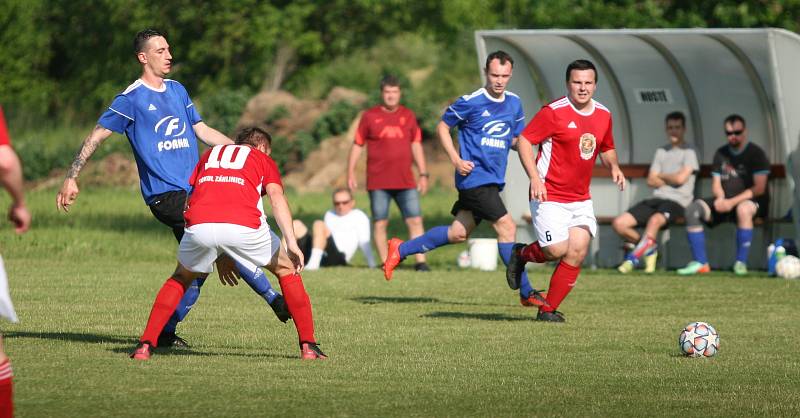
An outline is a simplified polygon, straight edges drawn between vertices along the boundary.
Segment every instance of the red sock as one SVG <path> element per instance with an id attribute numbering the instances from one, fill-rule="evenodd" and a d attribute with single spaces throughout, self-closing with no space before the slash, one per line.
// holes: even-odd
<path id="1" fill-rule="evenodd" d="M 0 366 L 0 418 L 12 418 L 14 409 L 13 398 L 13 373 L 10 360 L 5 360 Z"/>
<path id="2" fill-rule="evenodd" d="M 314 335 L 314 325 L 311 302 L 303 284 L 300 274 L 291 274 L 279 278 L 279 283 L 289 311 L 291 315 L 296 328 L 300 342 L 316 342 Z"/>
<path id="3" fill-rule="evenodd" d="M 576 267 L 570 265 L 561 260 L 551 276 L 550 286 L 547 292 L 546 300 L 550 306 L 549 308 L 544 307 L 540 308 L 544 311 L 553 311 L 557 309 L 560 304 L 573 288 L 576 282 L 580 270 L 580 266 Z"/>
<path id="4" fill-rule="evenodd" d="M 184 294 L 185 290 L 184 286 L 174 278 L 170 277 L 161 288 L 155 299 L 145 330 L 139 342 L 148 341 L 154 348 L 157 344 L 158 337 L 169 319 L 175 310 Z"/>
<path id="5" fill-rule="evenodd" d="M 520 254 L 525 261 L 528 262 L 544 263 L 544 262 L 548 261 L 545 256 L 538 241 L 536 241 L 528 245 L 521 250 Z"/>

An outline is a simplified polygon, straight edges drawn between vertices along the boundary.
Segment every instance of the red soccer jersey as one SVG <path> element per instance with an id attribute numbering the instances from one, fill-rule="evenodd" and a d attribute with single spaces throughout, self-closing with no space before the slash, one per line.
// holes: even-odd
<path id="1" fill-rule="evenodd" d="M 591 198 L 589 190 L 593 167 L 598 153 L 614 149 L 611 114 L 606 107 L 593 100 L 593 110 L 588 113 L 582 113 L 575 109 L 567 97 L 563 97 L 541 108 L 522 132 L 523 137 L 533 144 L 540 144 L 536 160 L 537 170 L 546 187 L 547 193 L 547 200 L 556 202 L 565 203 L 587 200 Z"/>
<path id="2" fill-rule="evenodd" d="M 386 111 L 382 106 L 376 106 L 364 111 L 355 135 L 355 143 L 360 146 L 367 145 L 367 190 L 388 189 L 407 189 L 417 187 L 411 168 L 413 159 L 411 151 L 411 142 L 421 142 L 421 132 L 414 113 L 403 105 L 393 112 Z"/>
<path id="3" fill-rule="evenodd" d="M 0 145 L 10 145 L 10 136 L 9 136 L 4 116 L 3 111 L 0 105 Z"/>
<path id="4" fill-rule="evenodd" d="M 266 192 L 266 186 L 271 183 L 282 185 L 278 169 L 274 161 L 261 151 L 246 145 L 218 145 L 204 152 L 189 181 L 193 188 L 184 216 L 187 227 L 203 223 L 231 223 L 257 229 L 266 221 L 261 198 Z"/>

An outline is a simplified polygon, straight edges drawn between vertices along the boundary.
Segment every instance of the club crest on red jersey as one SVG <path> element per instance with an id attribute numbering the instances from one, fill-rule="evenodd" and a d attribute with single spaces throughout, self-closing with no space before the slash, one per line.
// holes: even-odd
<path id="1" fill-rule="evenodd" d="M 579 142 L 579 147 L 581 158 L 585 160 L 589 160 L 593 157 L 597 144 L 596 138 L 593 134 L 589 133 L 585 133 L 581 135 Z"/>

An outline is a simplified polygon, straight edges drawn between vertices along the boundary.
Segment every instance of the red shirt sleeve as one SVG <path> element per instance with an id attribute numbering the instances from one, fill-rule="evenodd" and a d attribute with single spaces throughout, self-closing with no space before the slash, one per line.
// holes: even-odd
<path id="1" fill-rule="evenodd" d="M 612 120 L 609 115 L 609 120 L 607 129 L 604 137 L 599 147 L 599 152 L 605 152 L 610 150 L 615 149 L 613 134 Z"/>
<path id="2" fill-rule="evenodd" d="M 200 159 L 198 163 L 195 167 L 191 176 L 190 175 L 189 184 L 191 187 L 195 187 L 202 171 L 206 164 L 208 160 L 210 154 L 213 148 L 209 148 L 206 152 L 204 152 Z"/>
<path id="3" fill-rule="evenodd" d="M 262 197 L 266 192 L 266 186 L 269 184 L 276 184 L 282 187 L 282 182 L 279 170 L 276 163 L 268 156 L 264 153 L 264 160 L 266 172 L 263 178 L 262 183 Z"/>
<path id="4" fill-rule="evenodd" d="M 554 115 L 553 109 L 548 106 L 544 106 L 536 114 L 523 131 L 521 135 L 527 140 L 534 145 L 539 144 L 553 135 L 555 130 Z"/>
<path id="5" fill-rule="evenodd" d="M 2 107 L 0 107 L 0 145 L 11 145 L 6 123 L 3 112 Z"/>
<path id="6" fill-rule="evenodd" d="M 354 143 L 362 147 L 365 144 L 368 133 L 368 125 L 367 121 L 368 117 L 368 111 L 363 111 L 358 127 L 355 134 L 355 138 Z"/>
<path id="7" fill-rule="evenodd" d="M 421 131 L 417 119 L 413 113 L 413 112 L 409 111 L 410 117 L 410 130 L 412 135 L 411 138 L 411 142 L 422 142 Z"/>

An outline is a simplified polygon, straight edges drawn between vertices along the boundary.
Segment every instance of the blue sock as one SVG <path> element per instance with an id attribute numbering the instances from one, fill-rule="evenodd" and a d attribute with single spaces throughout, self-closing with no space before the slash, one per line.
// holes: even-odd
<path id="1" fill-rule="evenodd" d="M 753 234 L 753 229 L 745 229 L 737 228 L 736 239 L 737 237 L 737 253 L 736 260 L 745 263 L 747 263 L 748 256 L 752 240 Z"/>
<path id="2" fill-rule="evenodd" d="M 175 333 L 176 328 L 178 323 L 184 319 L 192 308 L 199 297 L 200 293 L 200 290 L 206 279 L 196 279 L 186 291 L 175 311 L 162 331 L 162 334 L 167 333 Z"/>
<path id="3" fill-rule="evenodd" d="M 267 277 L 260 268 L 256 267 L 254 272 L 250 270 L 238 262 L 236 262 L 236 267 L 239 273 L 244 280 L 251 288 L 254 291 L 269 303 L 270 303 L 279 295 L 272 287 Z"/>
<path id="4" fill-rule="evenodd" d="M 528 278 L 527 273 L 524 269 L 521 276 L 519 292 L 521 298 L 528 298 L 533 289 Z M 498 243 L 498 248 L 500 256 L 505 266 L 507 266 L 510 258 L 514 243 Z"/>
<path id="5" fill-rule="evenodd" d="M 702 264 L 708 263 L 706 252 L 705 243 L 704 231 L 700 231 L 696 232 L 687 232 L 687 235 L 691 249 L 694 260 Z"/>
<path id="6" fill-rule="evenodd" d="M 449 244 L 448 235 L 448 230 L 449 226 L 437 226 L 426 231 L 423 235 L 408 241 L 402 243 L 399 247 L 399 252 L 402 259 L 409 255 L 427 252 L 439 247 Z"/>

